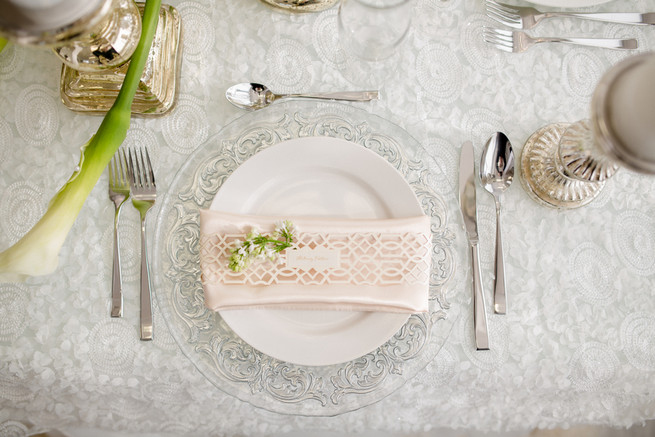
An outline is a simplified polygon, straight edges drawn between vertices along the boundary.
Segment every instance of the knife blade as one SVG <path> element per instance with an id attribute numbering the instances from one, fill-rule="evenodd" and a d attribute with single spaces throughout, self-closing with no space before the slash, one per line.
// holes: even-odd
<path id="1" fill-rule="evenodd" d="M 487 320 L 483 289 L 480 270 L 478 245 L 479 241 L 477 222 L 476 187 L 474 152 L 472 142 L 468 141 L 462 144 L 460 157 L 459 178 L 459 201 L 465 229 L 471 253 L 473 288 L 473 304 L 475 341 L 477 350 L 489 350 L 489 345 Z"/>

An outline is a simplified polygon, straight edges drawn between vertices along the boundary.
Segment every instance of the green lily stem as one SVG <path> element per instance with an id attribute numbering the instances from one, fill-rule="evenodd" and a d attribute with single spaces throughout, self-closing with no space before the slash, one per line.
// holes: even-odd
<path id="1" fill-rule="evenodd" d="M 1 37 L 0 38 L 0 52 L 2 51 L 7 44 L 8 41 L 5 39 Z"/>
<path id="2" fill-rule="evenodd" d="M 82 147 L 79 166 L 66 183 L 51 200 L 47 211 L 37 224 L 15 244 L 0 254 L 0 281 L 21 281 L 30 276 L 43 275 L 52 273 L 58 265 L 58 254 L 86 199 L 125 138 L 130 125 L 131 115 L 131 106 L 147 60 L 158 22 L 161 0 L 147 0 L 144 8 L 142 32 L 138 45 L 132 57 L 122 86 L 115 102 L 105 116 L 95 135 Z"/>
<path id="3" fill-rule="evenodd" d="M 98 130 L 84 149 L 80 164 L 80 171 L 72 176 L 68 183 L 64 188 L 72 190 L 71 184 L 80 179 L 76 186 L 86 192 L 84 198 L 86 198 L 113 156 L 126 137 L 131 118 L 131 106 L 136 92 L 146 63 L 157 26 L 161 0 L 148 0 L 144 8 L 142 34 L 131 60 L 125 78 L 115 102 L 105 116 Z"/>

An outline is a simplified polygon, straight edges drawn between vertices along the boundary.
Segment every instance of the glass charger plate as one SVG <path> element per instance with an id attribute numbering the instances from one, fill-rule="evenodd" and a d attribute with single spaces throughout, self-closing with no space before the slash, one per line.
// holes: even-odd
<path id="1" fill-rule="evenodd" d="M 439 166 L 407 132 L 386 120 L 350 106 L 332 103 L 322 104 L 292 101 L 274 105 L 267 109 L 247 114 L 229 124 L 193 153 L 178 172 L 162 201 L 156 225 L 153 258 L 154 291 L 159 309 L 179 347 L 206 378 L 223 391 L 256 406 L 279 413 L 318 416 L 330 416 L 354 410 L 378 401 L 397 389 L 433 359 L 446 340 L 460 311 L 447 301 L 455 272 L 454 225 L 448 222 L 458 202 L 452 185 L 438 180 Z M 205 308 L 200 275 L 198 251 L 198 209 L 209 207 L 222 184 L 239 165 L 258 152 L 270 146 L 290 139 L 317 136 L 329 136 L 344 139 L 365 147 L 383 157 L 401 173 L 414 191 L 425 213 L 431 217 L 433 238 L 432 269 L 430 284 L 430 312 L 412 316 L 390 340 L 373 352 L 345 363 L 327 366 L 301 366 L 278 360 L 261 353 L 239 338 L 218 314 Z"/>

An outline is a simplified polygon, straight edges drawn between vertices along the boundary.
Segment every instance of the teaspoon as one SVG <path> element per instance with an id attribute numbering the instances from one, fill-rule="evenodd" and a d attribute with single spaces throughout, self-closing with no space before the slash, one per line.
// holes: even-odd
<path id="1" fill-rule="evenodd" d="M 267 86 L 257 83 L 241 83 L 227 88 L 226 97 L 229 102 L 242 109 L 251 110 L 261 109 L 280 99 L 287 98 L 300 98 L 330 100 L 363 101 L 368 101 L 377 99 L 379 95 L 378 91 L 361 91 L 305 94 L 274 94 Z"/>
<path id="2" fill-rule="evenodd" d="M 482 153 L 480 168 L 480 179 L 483 186 L 494 197 L 496 209 L 496 240 L 495 263 L 494 304 L 494 312 L 498 314 L 505 314 L 507 310 L 507 302 L 505 284 L 505 274 L 500 221 L 501 210 L 500 197 L 509 187 L 512 182 L 514 173 L 514 156 L 511 144 L 506 135 L 500 132 L 495 132 L 487 142 Z"/>

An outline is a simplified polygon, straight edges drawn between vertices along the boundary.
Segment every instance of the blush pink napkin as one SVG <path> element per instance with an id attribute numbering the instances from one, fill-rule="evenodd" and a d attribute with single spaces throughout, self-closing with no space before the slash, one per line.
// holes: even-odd
<path id="1" fill-rule="evenodd" d="M 418 313 L 428 311 L 428 294 L 431 259 L 430 219 L 426 216 L 391 219 L 359 219 L 257 216 L 200 210 L 200 260 L 206 307 L 216 311 L 234 309 L 257 308 L 371 311 Z M 276 222 L 291 220 L 298 230 L 294 246 L 281 252 L 277 263 L 266 261 L 253 264 L 245 270 L 237 273 L 228 268 L 230 250 L 254 228 L 260 232 L 272 233 Z"/>

